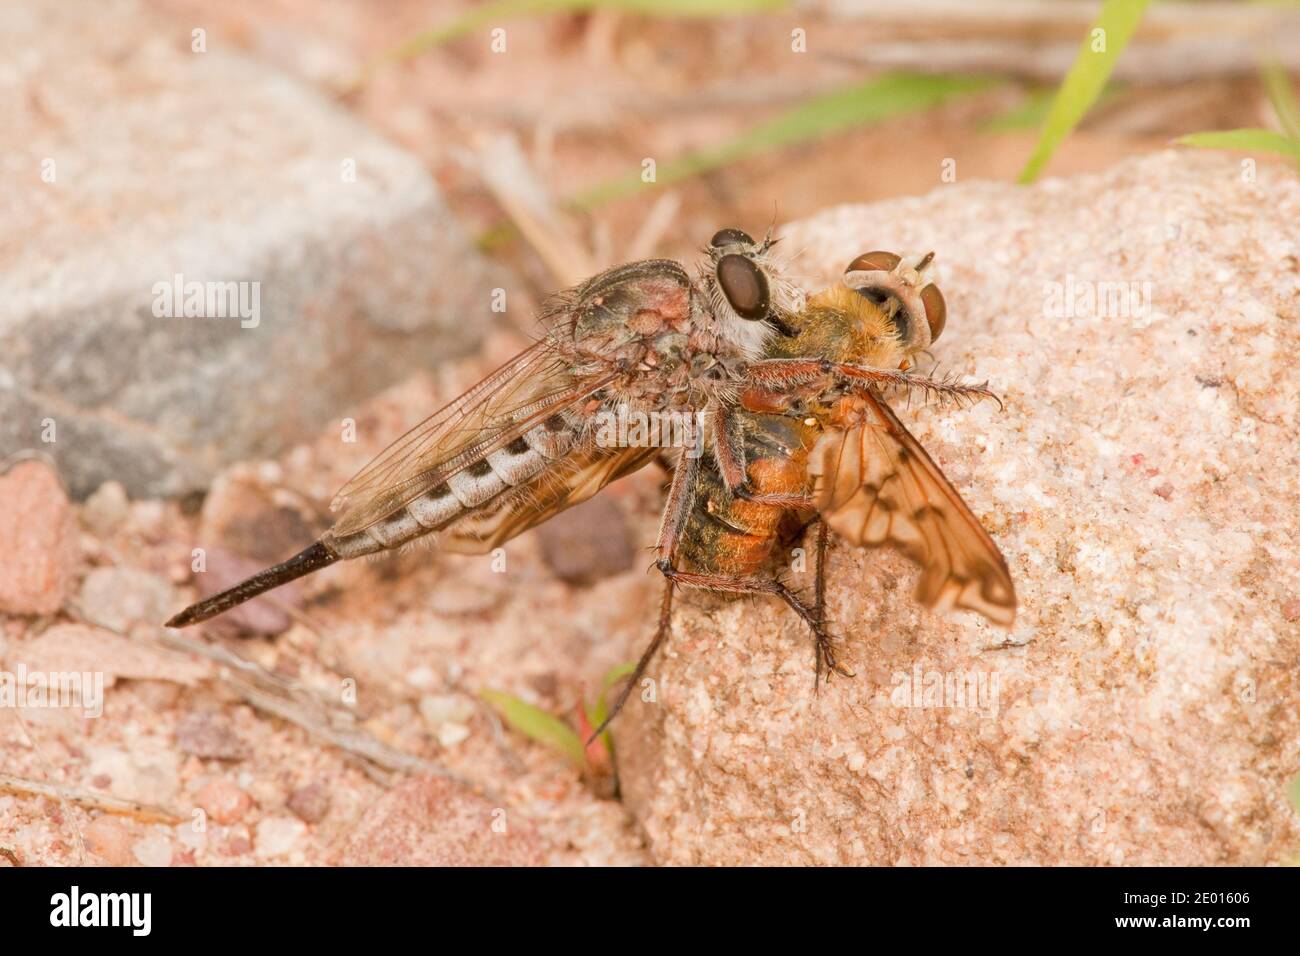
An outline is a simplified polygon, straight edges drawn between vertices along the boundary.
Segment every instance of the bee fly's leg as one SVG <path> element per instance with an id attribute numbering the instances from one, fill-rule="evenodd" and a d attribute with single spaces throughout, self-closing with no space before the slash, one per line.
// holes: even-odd
<path id="1" fill-rule="evenodd" d="M 622 709 L 632 691 L 639 683 L 655 654 L 671 632 L 671 617 L 674 582 L 670 579 L 665 581 L 665 587 L 662 598 L 659 619 L 655 634 L 651 642 L 643 653 L 632 673 L 628 678 L 605 718 L 587 741 L 588 745 L 602 733 Z"/>

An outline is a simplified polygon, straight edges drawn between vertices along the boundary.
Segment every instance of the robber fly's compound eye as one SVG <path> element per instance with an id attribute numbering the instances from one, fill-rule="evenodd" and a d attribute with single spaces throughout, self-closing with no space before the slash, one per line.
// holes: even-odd
<path id="1" fill-rule="evenodd" d="M 852 261 L 845 272 L 862 271 L 880 271 L 891 272 L 901 261 L 901 257 L 894 253 L 882 251 L 874 251 L 859 256 Z"/>
<path id="2" fill-rule="evenodd" d="M 761 269 L 746 256 L 735 254 L 729 254 L 722 257 L 717 264 L 717 280 L 722 291 L 733 310 L 741 317 L 750 320 L 762 320 L 769 314 L 770 298 L 767 280 Z"/>
<path id="3" fill-rule="evenodd" d="M 931 333 L 930 339 L 932 343 L 938 339 L 943 330 L 946 323 L 946 306 L 944 298 L 936 285 L 932 283 L 927 285 L 921 290 L 920 297 L 925 309 Z"/>
<path id="4" fill-rule="evenodd" d="M 715 233 L 710 242 L 711 247 L 720 248 L 730 245 L 739 244 L 754 245 L 754 239 L 743 231 L 735 228 L 724 228 Z"/>

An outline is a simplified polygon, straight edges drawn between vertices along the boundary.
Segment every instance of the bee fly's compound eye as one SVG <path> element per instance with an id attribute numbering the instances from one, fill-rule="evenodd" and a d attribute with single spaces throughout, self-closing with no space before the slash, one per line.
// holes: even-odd
<path id="1" fill-rule="evenodd" d="M 739 229 L 733 228 L 724 228 L 715 233 L 710 242 L 712 248 L 721 248 L 729 245 L 740 244 L 754 245 L 754 241 L 751 236 Z"/>
<path id="2" fill-rule="evenodd" d="M 901 261 L 901 257 L 893 253 L 882 251 L 874 251 L 859 256 L 852 261 L 845 272 L 862 271 L 883 271 L 888 272 L 893 271 Z"/>
<path id="3" fill-rule="evenodd" d="M 931 342 L 936 341 L 942 332 L 946 323 L 946 306 L 944 298 L 936 285 L 932 283 L 927 285 L 921 290 L 920 297 L 926 312 L 926 317 L 930 327 L 931 334 L 930 338 Z"/>
<path id="4" fill-rule="evenodd" d="M 768 283 L 761 269 L 747 257 L 736 254 L 729 254 L 722 257 L 717 264 L 717 281 L 729 304 L 738 315 L 748 320 L 759 320 L 767 317 L 770 303 Z"/>

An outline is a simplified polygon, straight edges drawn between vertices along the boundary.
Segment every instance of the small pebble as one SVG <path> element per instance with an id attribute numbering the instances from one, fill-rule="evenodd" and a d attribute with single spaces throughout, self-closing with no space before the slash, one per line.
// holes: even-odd
<path id="1" fill-rule="evenodd" d="M 129 514 L 129 501 L 126 491 L 120 483 L 115 481 L 108 481 L 101 485 L 84 503 L 81 513 L 81 520 L 85 527 L 101 538 L 109 537 L 119 528 Z"/>
<path id="2" fill-rule="evenodd" d="M 103 864 L 120 867 L 133 865 L 136 861 L 132 849 L 139 832 L 131 825 L 116 817 L 104 815 L 90 822 L 83 830 L 82 834 L 87 850 Z"/>
<path id="3" fill-rule="evenodd" d="M 166 579 L 143 570 L 128 568 L 105 567 L 92 570 L 83 581 L 79 598 L 80 611 L 89 621 L 120 633 L 126 632 L 136 623 L 159 625 L 176 609 L 172 585 Z"/>
<path id="4" fill-rule="evenodd" d="M 5 474 L 0 474 L 0 613 L 31 614 L 53 614 L 64 604 L 72 577 L 75 560 L 76 534 L 68 499 L 56 473 L 41 461 L 22 461 Z"/>
<path id="5" fill-rule="evenodd" d="M 230 825 L 240 820 L 251 807 L 253 802 L 248 794 L 224 778 L 219 778 L 207 784 L 197 795 L 195 801 L 217 824 Z"/>
<path id="6" fill-rule="evenodd" d="M 166 867 L 172 864 L 173 846 L 171 842 L 163 833 L 153 831 L 132 845 L 132 852 L 135 858 L 141 865 L 151 867 Z"/>
<path id="7" fill-rule="evenodd" d="M 289 809 L 303 821 L 314 824 L 320 822 L 327 814 L 331 801 L 329 793 L 323 784 L 316 782 L 295 790 L 291 793 L 286 802 Z"/>
<path id="8" fill-rule="evenodd" d="M 306 825 L 302 820 L 288 817 L 265 817 L 257 823 L 255 837 L 256 855 L 263 860 L 283 856 L 292 851 L 298 842 L 307 831 Z"/>
<path id="9" fill-rule="evenodd" d="M 463 723 L 471 717 L 474 711 L 474 705 L 464 696 L 452 694 L 443 695 L 424 695 L 419 702 L 419 709 L 421 715 L 429 727 L 436 730 L 443 724 L 452 721 Z"/>
<path id="10" fill-rule="evenodd" d="M 248 755 L 248 747 L 235 731 L 229 720 L 218 712 L 202 711 L 189 714 L 182 719 L 177 729 L 177 744 L 182 751 L 203 758 L 211 758 L 227 760 L 241 760 Z"/>
<path id="11" fill-rule="evenodd" d="M 441 747 L 450 748 L 463 741 L 470 735 L 470 728 L 464 724 L 453 722 L 446 722 L 438 728 L 437 736 Z"/>
<path id="12" fill-rule="evenodd" d="M 558 577 L 571 584 L 583 586 L 629 569 L 634 565 L 635 549 L 623 512 L 616 503 L 602 496 L 597 496 L 555 516 L 538 528 L 543 557 L 547 564 Z"/>

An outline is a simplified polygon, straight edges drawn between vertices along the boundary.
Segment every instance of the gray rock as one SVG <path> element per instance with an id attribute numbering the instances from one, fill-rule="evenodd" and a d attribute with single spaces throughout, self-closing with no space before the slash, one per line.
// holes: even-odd
<path id="1" fill-rule="evenodd" d="M 74 495 L 85 496 L 111 477 L 133 496 L 175 495 L 204 486 L 220 464 L 270 454 L 344 416 L 355 403 L 414 369 L 469 349 L 487 323 L 492 283 L 486 261 L 472 250 L 419 160 L 389 144 L 309 88 L 223 48 L 217 35 L 206 36 L 207 52 L 192 52 L 189 24 L 160 27 L 127 0 L 72 7 L 21 0 L 0 12 L 0 58 L 6 87 L 19 92 L 0 101 L 0 173 L 7 184 L 2 209 L 9 241 L 0 245 L 0 455 L 33 446 L 53 455 Z M 245 310 L 204 301 L 204 310 L 232 317 L 166 317 L 166 289 L 178 274 L 185 283 L 243 283 Z"/>

